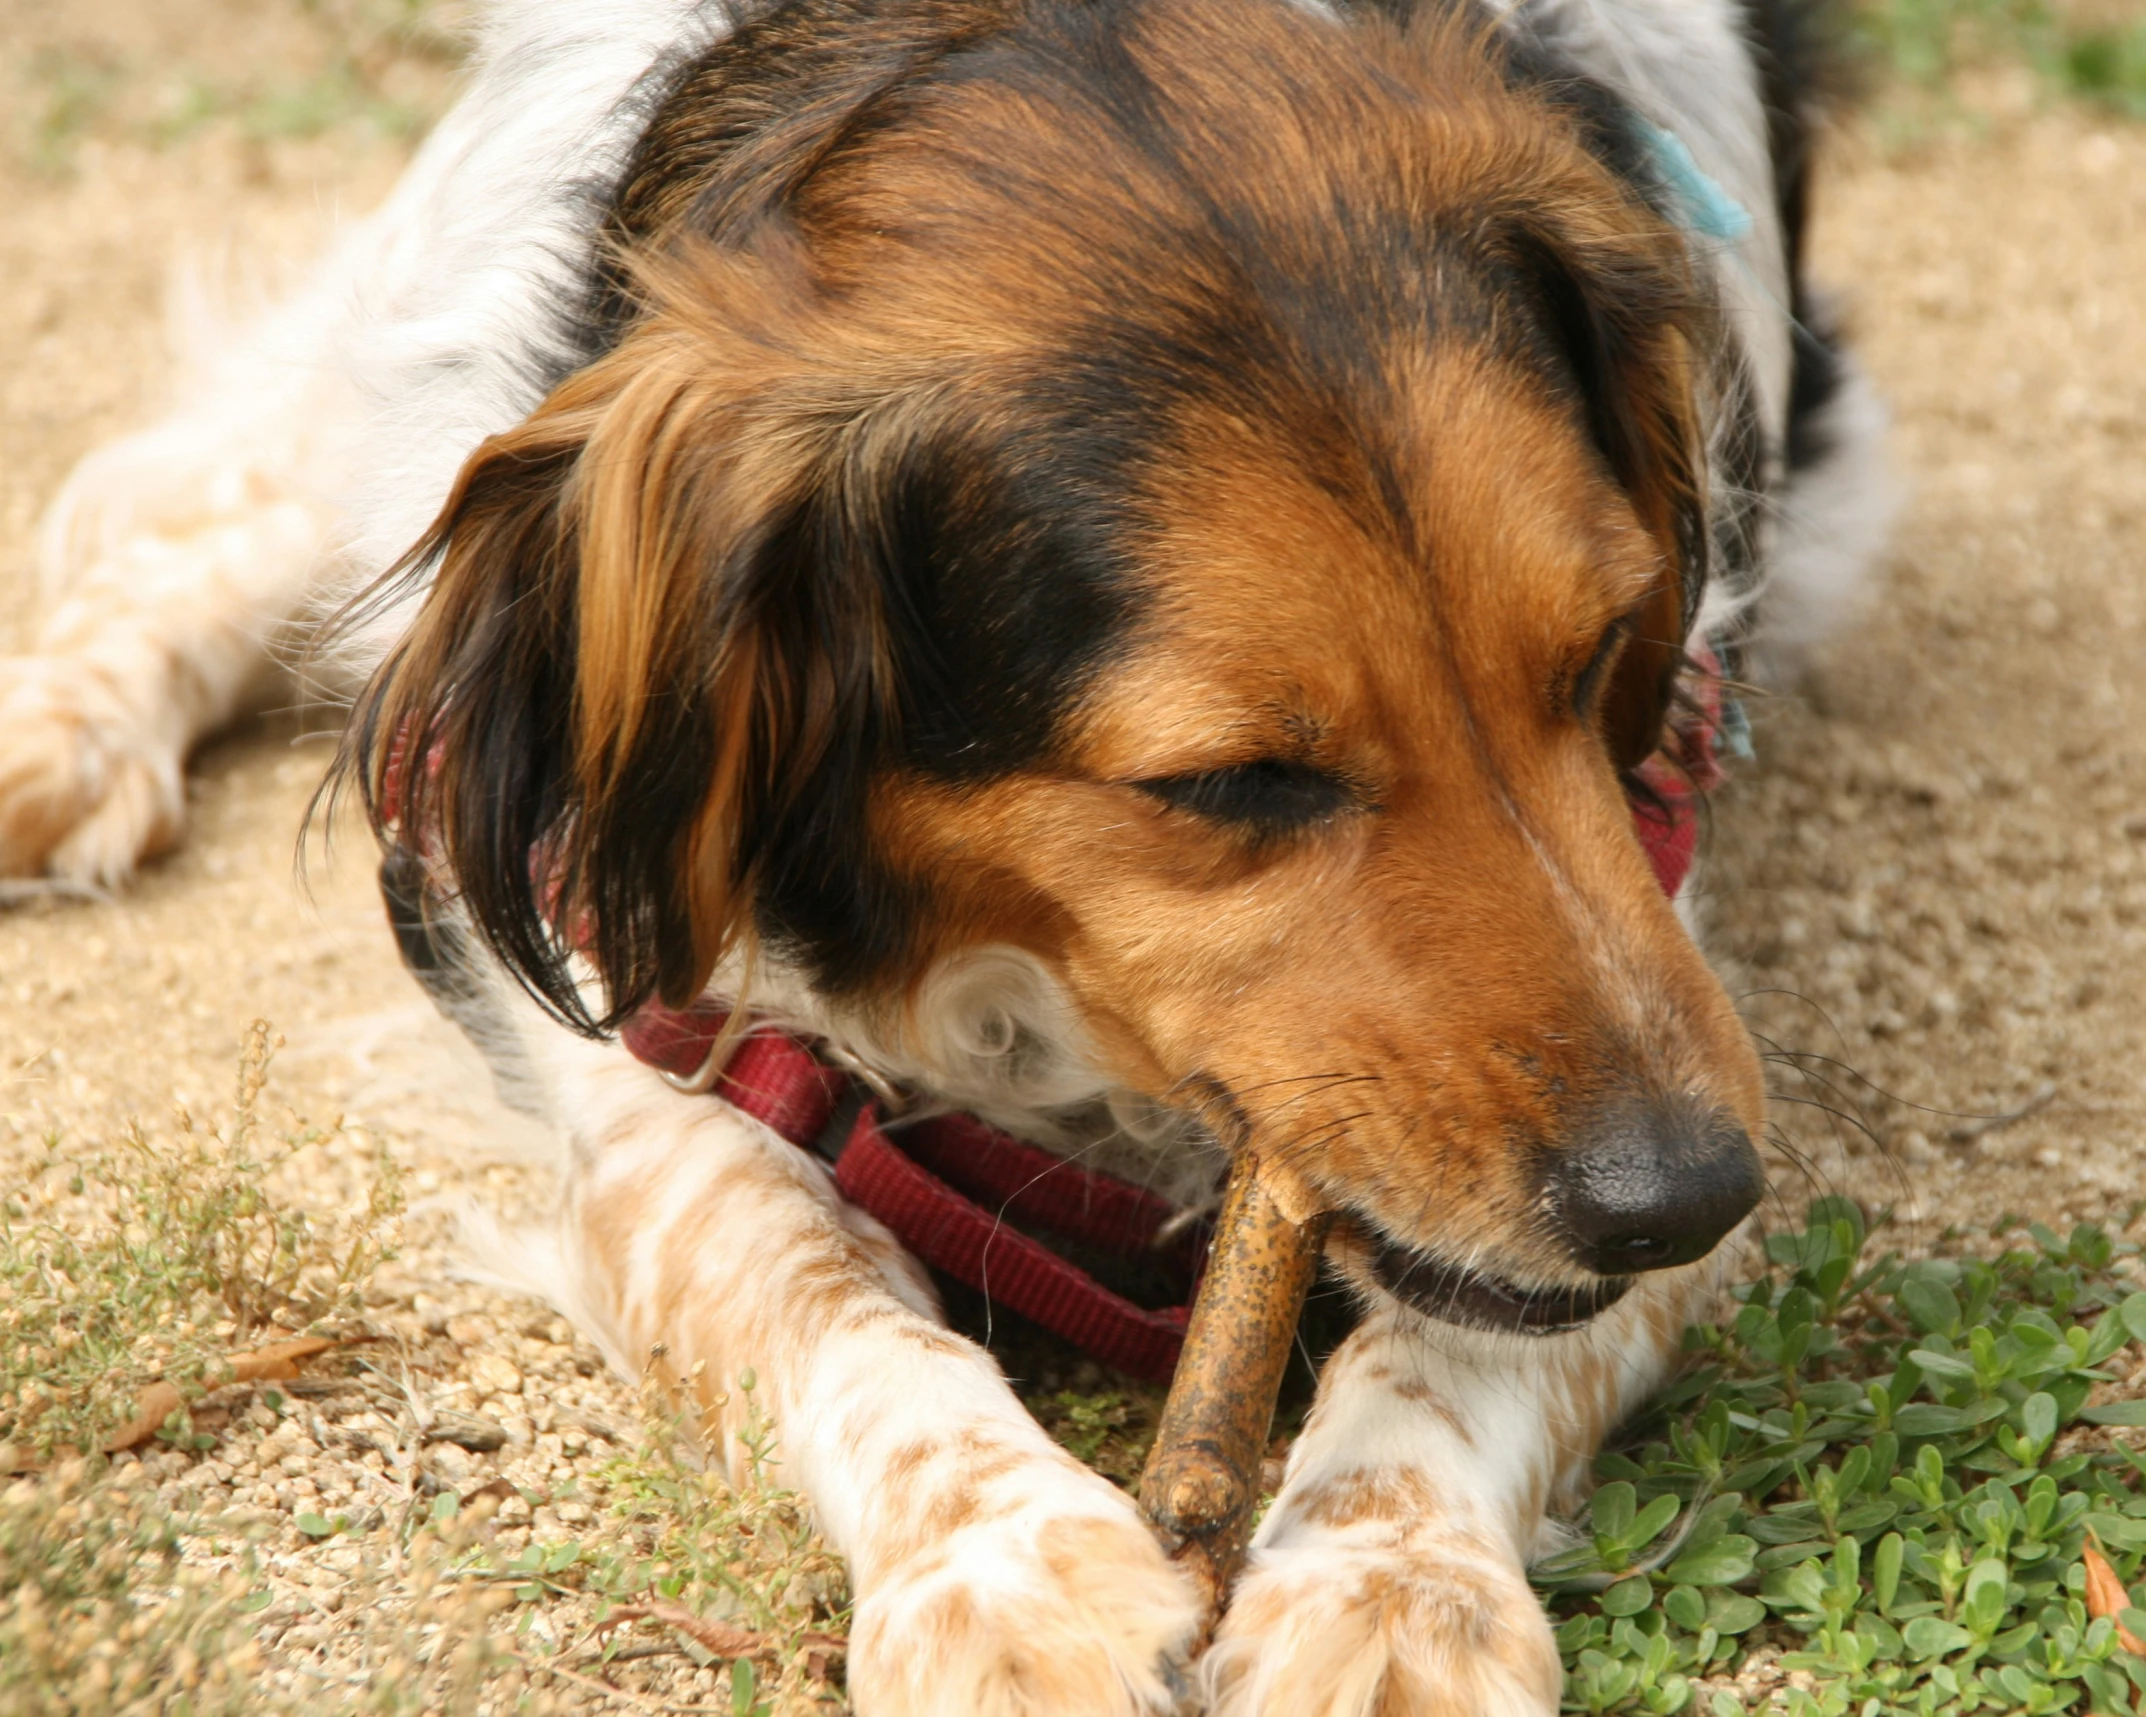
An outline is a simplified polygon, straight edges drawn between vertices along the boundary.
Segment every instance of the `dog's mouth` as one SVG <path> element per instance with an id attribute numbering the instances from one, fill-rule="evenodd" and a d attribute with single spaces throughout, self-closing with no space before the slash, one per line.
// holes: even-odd
<path id="1" fill-rule="evenodd" d="M 1548 1334 L 1580 1328 L 1617 1302 L 1631 1286 L 1631 1277 L 1601 1277 L 1583 1286 L 1529 1287 L 1481 1271 L 1454 1264 L 1417 1249 L 1373 1238 L 1368 1248 L 1370 1268 L 1378 1281 L 1404 1303 L 1434 1319 L 1472 1329 L 1523 1334 Z"/>

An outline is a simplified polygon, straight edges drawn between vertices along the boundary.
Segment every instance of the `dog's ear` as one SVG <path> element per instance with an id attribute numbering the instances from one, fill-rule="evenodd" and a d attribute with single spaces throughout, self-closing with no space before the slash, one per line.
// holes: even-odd
<path id="1" fill-rule="evenodd" d="M 1628 218 L 1610 221 L 1599 203 L 1537 228 L 1520 245 L 1538 285 L 1552 338 L 1571 379 L 1588 434 L 1662 554 L 1663 580 L 1638 613 L 1600 703 L 1603 736 L 1620 772 L 1638 768 L 1659 746 L 1686 639 L 1706 583 L 1709 559 L 1697 366 L 1711 335 L 1709 314 L 1696 292 L 1683 243 L 1671 230 L 1649 221 L 1635 229 Z"/>
<path id="2" fill-rule="evenodd" d="M 701 991 L 717 962 L 752 936 L 755 878 L 801 794 L 828 791 L 827 770 L 862 766 L 886 700 L 874 592 L 829 540 L 821 450 L 797 410 L 796 348 L 758 337 L 800 309 L 768 305 L 769 272 L 704 256 L 688 289 L 647 314 L 611 353 L 565 381 L 526 423 L 483 444 L 468 461 L 439 519 L 405 564 L 434 578 L 417 620 L 360 701 L 348 751 L 377 831 L 445 873 L 490 945 L 543 1003 L 583 1030 L 608 1029 L 653 996 L 680 1005 Z M 575 955 L 601 980 L 601 1003 L 582 993 Z"/>

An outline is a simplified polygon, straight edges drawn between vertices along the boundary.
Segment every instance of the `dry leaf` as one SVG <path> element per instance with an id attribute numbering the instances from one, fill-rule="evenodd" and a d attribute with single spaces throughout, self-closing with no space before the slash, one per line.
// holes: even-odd
<path id="1" fill-rule="evenodd" d="M 718 1657 L 774 1659 L 778 1651 L 775 1640 L 757 1631 L 700 1616 L 678 1604 L 652 1599 L 640 1603 L 621 1605 L 611 1610 L 600 1625 L 600 1630 L 642 1619 L 656 1620 L 678 1629 Z M 846 1645 L 839 1637 L 810 1631 L 801 1637 L 817 1653 L 842 1651 Z"/>
<path id="2" fill-rule="evenodd" d="M 232 1374 L 228 1382 L 281 1381 L 296 1377 L 298 1362 L 340 1345 L 337 1338 L 302 1337 L 231 1356 L 228 1362 Z M 108 1453 L 129 1449 L 149 1438 L 185 1403 L 179 1388 L 161 1379 L 138 1392 L 133 1416 L 112 1432 L 102 1447 Z M 29 1469 L 38 1464 L 27 1445 L 0 1445 L 0 1475 Z"/>
<path id="3" fill-rule="evenodd" d="M 289 1340 L 233 1356 L 228 1361 L 232 1374 L 230 1382 L 279 1381 L 296 1377 L 297 1363 L 339 1345 L 333 1338 L 307 1337 Z M 134 1416 L 110 1435 L 104 1446 L 107 1453 L 132 1447 L 150 1438 L 184 1402 L 178 1387 L 161 1380 L 140 1391 Z"/>
<path id="4" fill-rule="evenodd" d="M 2083 1546 L 2082 1555 L 2085 1572 L 2086 1606 L 2091 1616 L 2116 1618 L 2132 1606 L 2128 1592 L 2113 1566 L 2095 1545 L 2090 1542 Z M 2122 1648 L 2136 1655 L 2146 1656 L 2146 1646 L 2118 1620 L 2117 1639 Z"/>

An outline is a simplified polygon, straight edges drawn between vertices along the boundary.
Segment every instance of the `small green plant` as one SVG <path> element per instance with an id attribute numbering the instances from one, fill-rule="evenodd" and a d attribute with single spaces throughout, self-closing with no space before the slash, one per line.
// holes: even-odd
<path id="1" fill-rule="evenodd" d="M 753 1376 L 748 1371 L 738 1385 L 747 1410 L 739 1439 L 744 1451 L 745 1476 L 735 1487 L 703 1465 L 697 1445 L 675 1416 L 652 1416 L 642 1446 L 599 1470 L 613 1520 L 630 1529 L 631 1554 L 608 1548 L 593 1555 L 596 1589 L 623 1597 L 649 1593 L 734 1622 L 777 1643 L 776 1657 L 783 1663 L 804 1663 L 807 1635 L 846 1631 L 849 1603 L 846 1567 L 812 1529 L 802 1497 L 778 1484 L 779 1457 L 772 1430 L 752 1398 Z"/>
<path id="2" fill-rule="evenodd" d="M 1053 1438 L 1077 1459 L 1128 1490 L 1136 1487 L 1160 1418 L 1164 1391 L 1134 1384 L 1128 1388 L 1094 1391 L 1066 1388 L 1025 1394 L 1023 1402 Z"/>
<path id="3" fill-rule="evenodd" d="M 606 1499 L 606 1518 L 579 1538 L 532 1542 L 508 1555 L 475 1539 L 457 1567 L 462 1577 L 493 1585 L 530 1609 L 554 1600 L 592 1599 L 600 1652 L 585 1661 L 585 1674 L 611 1662 L 633 1637 L 614 1625 L 627 1620 L 654 1625 L 686 1656 L 707 1667 L 724 1662 L 736 1717 L 821 1708 L 837 1695 L 832 1677 L 849 1624 L 847 1569 L 811 1527 L 802 1498 L 774 1482 L 779 1463 L 770 1427 L 752 1403 L 750 1372 L 739 1383 L 746 1405 L 744 1478 L 734 1486 L 706 1468 L 685 1422 L 651 1385 L 643 1443 L 597 1469 L 592 1484 Z M 435 1498 L 432 1526 L 439 1530 L 455 1517 L 458 1498 Z M 543 1664 L 541 1649 L 532 1644 L 529 1662 Z"/>
<path id="4" fill-rule="evenodd" d="M 295 1685 L 272 1672 L 291 1662 L 265 1651 L 254 1633 L 277 1601 L 260 1556 L 211 1547 L 212 1524 L 166 1513 L 139 1478 L 94 1457 L 71 1460 L 0 1490 L 0 1709 L 13 1717 L 481 1717 L 554 1709 L 499 1626 L 508 1595 L 460 1578 L 458 1570 L 483 1528 L 482 1512 L 435 1507 L 405 1543 L 386 1545 L 355 1575 L 348 1654 L 363 1673 L 313 1673 Z"/>
<path id="5" fill-rule="evenodd" d="M 1637 1441 L 1605 1452 L 1579 1544 L 1539 1566 L 1568 1668 L 1566 1709 L 1591 1713 L 1740 1713 L 1748 1701 L 1729 1685 L 1763 1646 L 1778 1653 L 1759 1707 L 1797 1717 L 2132 1711 L 2146 1683 L 2146 1662 L 2121 1648 L 2118 1623 L 2146 1634 L 2146 1616 L 2089 1614 L 2084 1553 L 2090 1541 L 2107 1555 L 2128 1591 L 2139 1579 L 2146 1540 L 2145 1460 L 2095 1427 L 2146 1425 L 2146 1401 L 2087 1405 L 2110 1359 L 2146 1335 L 2146 1300 L 2119 1271 L 2137 1252 L 2090 1225 L 2062 1238 L 2042 1227 L 1992 1259 L 1870 1257 L 1865 1216 L 1853 1203 L 1818 1201 L 1803 1229 L 1768 1241 L 1769 1273 L 1736 1291 L 1730 1319 L 1688 1333 L 1696 1365 L 1659 1405 Z"/>
<path id="6" fill-rule="evenodd" d="M 0 1446 L 41 1461 L 61 1450 L 92 1450 L 133 1413 L 141 1386 L 162 1377 L 190 1401 L 228 1377 L 227 1358 L 269 1327 L 300 1331 L 352 1313 L 373 1270 L 390 1255 L 402 1198 L 393 1164 L 379 1157 L 368 1209 L 347 1231 L 271 1190 L 273 1173 L 301 1150 L 336 1136 L 302 1127 L 270 1133 L 261 1104 L 275 1047 L 267 1025 L 256 1021 L 244 1039 L 231 1118 L 206 1129 L 182 1112 L 170 1136 L 153 1137 L 132 1125 L 116 1147 L 76 1152 L 48 1138 L 43 1163 L 0 1201 Z M 187 1434 L 177 1414 L 169 1435 Z"/>
<path id="7" fill-rule="evenodd" d="M 2081 30 L 2060 45 L 2054 68 L 2065 87 L 2075 94 L 2135 119 L 2146 120 L 2146 21 L 2122 27 Z"/>

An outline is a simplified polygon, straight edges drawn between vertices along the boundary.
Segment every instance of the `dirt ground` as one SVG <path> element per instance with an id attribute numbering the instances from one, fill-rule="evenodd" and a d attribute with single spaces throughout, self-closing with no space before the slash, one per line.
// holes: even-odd
<path id="1" fill-rule="evenodd" d="M 2146 1076 L 2146 540 L 2146 129 L 2100 125 L 2075 111 L 1994 119 L 1986 131 L 1890 159 L 1850 146 L 1822 185 L 1818 256 L 1849 302 L 1860 348 L 1896 415 L 1891 451 L 1905 503 L 1875 600 L 1829 647 L 1804 695 L 1754 704 L 1760 760 L 1718 800 L 1711 938 L 1755 1027 L 1787 1049 L 1839 1058 L 1832 1082 L 1863 1109 L 1874 1139 L 1799 1107 L 1779 1111 L 1820 1172 L 1861 1195 L 1944 1224 L 2021 1213 L 2053 1222 L 2125 1216 L 2140 1196 Z M 1785 1098 L 1833 1099 L 1782 1068 L 1774 1086 Z M 2010 1126 L 1986 1119 L 2036 1108 Z"/>
<path id="2" fill-rule="evenodd" d="M 1875 602 L 1824 654 L 1810 686 L 1753 707 L 1760 759 L 1719 796 L 1707 890 L 1713 942 L 1757 1028 L 1786 1050 L 1834 1059 L 1777 1069 L 1781 1095 L 1846 1107 L 1860 1126 L 1784 1101 L 1781 1122 L 1805 1167 L 1783 1166 L 1781 1196 L 1800 1206 L 1805 1176 L 1899 1207 L 1922 1223 L 2126 1218 L 2140 1187 L 2146 1114 L 2146 397 L 2146 130 L 2037 104 L 2030 88 L 1995 83 L 1982 121 L 1881 150 L 1862 130 L 1846 138 L 1823 182 L 1818 250 L 1896 418 L 1892 448 L 1905 506 Z M 633 1405 L 541 1311 L 450 1282 L 440 1202 L 471 1191 L 512 1207 L 543 1197 L 470 1067 L 398 966 L 381 924 L 361 839 L 294 879 L 294 833 L 327 753 L 324 717 L 275 714 L 203 749 L 186 845 L 115 900 L 33 900 L 0 912 L 0 1179 L 27 1167 L 47 1137 L 110 1138 L 129 1115 L 213 1114 L 226 1102 L 242 1029 L 260 1016 L 287 1036 L 273 1090 L 296 1112 L 357 1129 L 343 1155 L 319 1165 L 323 1196 L 351 1198 L 368 1141 L 383 1141 L 410 1173 L 413 1247 L 381 1285 L 384 1311 L 427 1328 L 436 1400 L 512 1423 L 499 1468 L 570 1495 L 593 1439 L 575 1425 L 631 1422 Z M 0 208 L 0 649 L 26 641 L 35 609 L 32 524 L 73 458 L 154 410 L 173 376 L 162 305 L 177 261 L 257 291 L 386 186 L 450 75 L 441 53 L 376 44 L 355 71 L 336 52 L 352 8 L 274 0 L 0 0 Z M 289 1511 L 321 1491 L 272 1448 L 220 1452 L 245 1506 Z"/>

